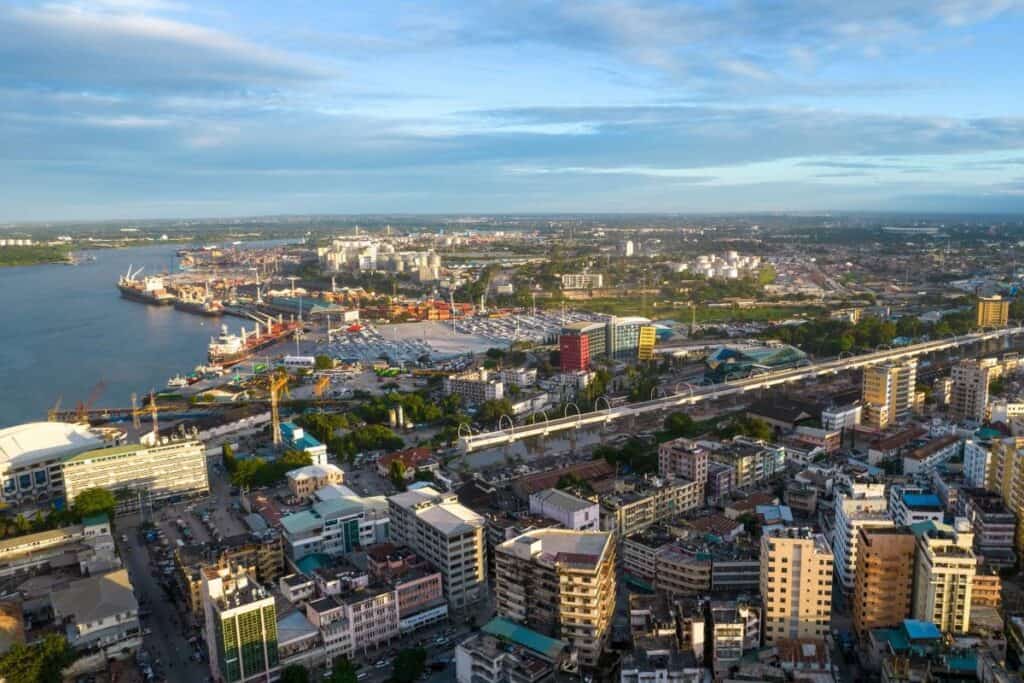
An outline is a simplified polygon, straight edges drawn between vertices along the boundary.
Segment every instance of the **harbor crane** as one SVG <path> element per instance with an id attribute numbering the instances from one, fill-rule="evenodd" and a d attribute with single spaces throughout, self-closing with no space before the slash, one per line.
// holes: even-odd
<path id="1" fill-rule="evenodd" d="M 330 385 L 331 376 L 324 374 L 316 382 L 313 389 L 314 395 L 318 398 L 322 398 L 327 389 Z"/>
<path id="2" fill-rule="evenodd" d="M 137 432 L 141 427 L 141 419 L 140 421 L 141 412 L 138 406 L 138 399 L 137 394 L 133 392 L 131 395 L 132 423 L 133 427 Z"/>
<path id="3" fill-rule="evenodd" d="M 59 395 L 53 407 L 48 412 L 48 421 L 53 422 L 58 421 L 58 414 L 60 410 L 61 405 L 63 396 Z"/>
<path id="4" fill-rule="evenodd" d="M 88 398 L 84 401 L 79 401 L 76 410 L 76 418 L 79 423 L 84 423 L 88 422 L 88 414 L 90 409 L 95 402 L 102 394 L 106 387 L 105 380 L 100 380 L 92 389 Z"/>
<path id="5" fill-rule="evenodd" d="M 149 409 L 152 420 L 152 432 L 154 439 L 154 444 L 158 443 L 159 438 L 158 415 L 158 409 L 156 400 L 155 391 L 151 389 L 149 397 Z"/>
<path id="6" fill-rule="evenodd" d="M 272 437 L 274 446 L 277 447 L 281 444 L 279 405 L 281 395 L 288 393 L 288 384 L 289 378 L 287 374 L 282 373 L 280 374 L 273 374 L 268 378 L 271 406 L 272 428 Z"/>

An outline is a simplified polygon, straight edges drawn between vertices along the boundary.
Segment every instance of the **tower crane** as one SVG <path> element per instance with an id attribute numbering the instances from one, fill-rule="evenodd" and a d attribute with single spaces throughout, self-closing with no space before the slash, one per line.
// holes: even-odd
<path id="1" fill-rule="evenodd" d="M 271 404 L 272 430 L 272 437 L 275 447 L 280 446 L 281 441 L 279 406 L 280 396 L 288 392 L 288 384 L 289 378 L 287 374 L 271 374 L 268 380 Z"/>

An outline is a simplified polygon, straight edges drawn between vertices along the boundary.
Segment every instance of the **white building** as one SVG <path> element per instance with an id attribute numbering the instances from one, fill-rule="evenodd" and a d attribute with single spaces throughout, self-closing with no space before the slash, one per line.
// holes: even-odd
<path id="1" fill-rule="evenodd" d="M 503 382 L 487 369 L 481 369 L 459 374 L 451 375 L 444 379 L 443 386 L 445 395 L 457 394 L 470 404 L 478 404 L 491 400 L 501 400 L 504 396 L 504 387 Z"/>
<path id="2" fill-rule="evenodd" d="M 513 385 L 521 387 L 527 387 L 536 384 L 537 380 L 537 368 L 509 368 L 507 369 L 502 369 L 498 374 L 500 380 L 507 385 Z"/>
<path id="3" fill-rule="evenodd" d="M 120 569 L 108 573 L 76 580 L 54 591 L 51 596 L 51 600 L 55 621 L 63 626 L 70 645 L 76 649 L 92 649 L 101 648 L 111 654 L 119 654 L 124 650 L 138 649 L 142 642 L 138 616 L 138 606 L 127 570 Z"/>
<path id="4" fill-rule="evenodd" d="M 286 551 L 294 562 L 312 554 L 340 555 L 387 540 L 389 523 L 387 502 L 381 497 L 360 497 L 346 486 L 329 484 L 313 492 L 315 501 L 308 510 L 283 516 L 281 520 Z"/>
<path id="5" fill-rule="evenodd" d="M 945 509 L 940 498 L 936 494 L 915 486 L 897 485 L 891 487 L 889 497 L 889 511 L 896 526 L 907 526 L 929 520 L 941 523 L 944 519 Z"/>
<path id="6" fill-rule="evenodd" d="M 918 532 L 914 582 L 913 619 L 934 623 L 944 633 L 960 634 L 969 632 L 970 624 L 973 581 L 977 570 L 977 559 L 972 549 L 973 535 L 969 522 L 964 519 L 957 519 L 953 527 L 931 522 L 928 527 Z"/>
<path id="7" fill-rule="evenodd" d="M 531 494 L 529 500 L 531 514 L 540 515 L 559 522 L 564 528 L 581 531 L 598 531 L 600 524 L 600 508 L 597 502 L 582 499 L 557 489 L 547 489 Z"/>
<path id="8" fill-rule="evenodd" d="M 886 497 L 884 484 L 858 484 L 853 484 L 851 496 L 840 494 L 836 497 L 832 545 L 835 562 L 835 569 L 841 586 L 846 593 L 852 593 L 854 586 L 855 570 L 860 528 L 876 528 L 893 526 L 893 522 L 888 513 L 888 502 Z"/>
<path id="9" fill-rule="evenodd" d="M 603 287 L 603 275 L 596 273 L 570 273 L 561 275 L 562 290 L 599 289 Z"/>
<path id="10" fill-rule="evenodd" d="M 854 428 L 860 424 L 862 412 L 862 407 L 858 402 L 843 406 L 836 406 L 828 408 L 822 410 L 821 417 L 822 428 L 827 431 L 840 431 Z"/>
<path id="11" fill-rule="evenodd" d="M 963 474 L 967 484 L 974 488 L 990 488 L 988 478 L 988 470 L 992 455 L 988 444 L 980 440 L 968 439 L 964 444 L 964 451 Z"/>
<path id="12" fill-rule="evenodd" d="M 79 425 L 57 422 L 36 422 L 0 429 L 0 473 L 3 483 L 0 498 L 8 506 L 46 501 L 63 495 L 63 477 L 61 466 L 65 458 L 104 447 L 104 441 L 99 435 L 86 427 Z"/>

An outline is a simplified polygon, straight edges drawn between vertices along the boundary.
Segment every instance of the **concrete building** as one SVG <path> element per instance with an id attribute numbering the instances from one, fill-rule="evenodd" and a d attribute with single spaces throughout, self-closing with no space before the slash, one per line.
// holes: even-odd
<path id="1" fill-rule="evenodd" d="M 679 477 L 693 481 L 702 482 L 706 481 L 708 477 L 709 454 L 707 450 L 692 440 L 684 438 L 678 438 L 658 445 L 659 462 L 659 475 L 666 477 Z"/>
<path id="2" fill-rule="evenodd" d="M 863 408 L 863 422 L 874 429 L 883 430 L 892 424 L 904 421 L 909 417 L 912 411 L 916 386 L 917 364 L 916 358 L 895 362 L 888 362 L 865 368 L 863 372 L 862 398 Z"/>
<path id="3" fill-rule="evenodd" d="M 907 526 L 929 520 L 942 523 L 945 515 L 945 509 L 938 495 L 915 486 L 895 484 L 890 488 L 889 497 L 889 511 L 894 523 L 898 526 Z"/>
<path id="4" fill-rule="evenodd" d="M 861 423 L 863 408 L 859 403 L 846 404 L 848 405 L 833 406 L 823 409 L 821 413 L 821 420 L 822 428 L 828 431 L 842 431 L 853 429 Z"/>
<path id="5" fill-rule="evenodd" d="M 467 404 L 476 405 L 491 400 L 501 400 L 504 396 L 504 385 L 497 375 L 489 370 L 482 368 L 463 373 L 451 375 L 445 378 L 443 382 L 443 388 L 445 395 L 459 395 Z"/>
<path id="6" fill-rule="evenodd" d="M 969 632 L 971 615 L 972 587 L 977 568 L 977 559 L 973 552 L 973 534 L 966 519 L 957 519 L 953 527 L 929 521 L 911 527 L 917 537 L 917 547 L 915 567 L 913 618 L 934 623 L 943 633 L 963 634 Z"/>
<path id="7" fill-rule="evenodd" d="M 561 285 L 563 290 L 600 289 L 603 287 L 603 275 L 598 273 L 568 273 L 561 275 Z"/>
<path id="8" fill-rule="evenodd" d="M 589 369 L 591 359 L 602 357 L 606 352 L 606 324 L 601 322 L 592 322 L 583 321 L 563 326 L 559 338 L 560 362 L 560 369 L 564 372 L 584 371 Z"/>
<path id="9" fill-rule="evenodd" d="M 202 570 L 209 567 L 226 568 L 232 566 L 241 567 L 263 585 L 269 585 L 283 576 L 285 568 L 284 545 L 281 536 L 270 532 L 259 539 L 247 534 L 229 537 L 220 542 L 200 545 L 188 545 L 175 551 L 175 564 L 187 593 L 191 610 L 198 617 L 203 615 L 202 592 Z"/>
<path id="10" fill-rule="evenodd" d="M 312 465 L 327 466 L 327 446 L 319 442 L 315 437 L 306 433 L 304 429 L 292 422 L 285 422 L 280 425 L 280 431 L 283 442 L 287 447 L 307 453 L 310 457 Z"/>
<path id="11" fill-rule="evenodd" d="M 994 296 L 990 297 L 979 297 L 976 307 L 976 326 L 984 328 L 987 327 L 1005 327 L 1008 322 L 1010 301 L 999 296 Z"/>
<path id="12" fill-rule="evenodd" d="M 604 530 L 616 532 L 620 538 L 659 522 L 674 517 L 686 511 L 698 508 L 703 505 L 704 482 L 682 479 L 654 477 L 616 479 L 614 492 L 601 496 L 601 526 Z"/>
<path id="13" fill-rule="evenodd" d="M 835 568 L 840 586 L 846 594 L 850 594 L 854 589 L 859 537 L 859 529 L 864 528 L 881 528 L 894 526 L 888 512 L 888 501 L 885 496 L 885 484 L 854 484 L 850 495 L 840 494 L 836 496 L 832 545 L 835 558 Z"/>
<path id="14" fill-rule="evenodd" d="M 455 678 L 458 683 L 536 683 L 547 680 L 564 671 L 570 672 L 575 670 L 575 662 L 568 644 L 564 641 L 549 637 L 508 620 L 498 617 L 485 624 L 480 631 L 471 635 L 455 647 Z"/>
<path id="15" fill-rule="evenodd" d="M 833 555 L 823 536 L 807 528 L 778 528 L 765 533 L 761 540 L 760 592 L 765 604 L 765 644 L 772 644 L 781 639 L 804 638 L 823 638 L 830 633 L 833 566 Z"/>
<path id="16" fill-rule="evenodd" d="M 962 470 L 967 486 L 978 488 L 993 488 L 988 481 L 988 474 L 991 457 L 991 441 L 973 438 L 965 440 L 963 448 L 964 461 Z"/>
<path id="17" fill-rule="evenodd" d="M 281 524 L 286 553 L 295 562 L 311 554 L 323 554 L 337 556 L 387 540 L 389 523 L 389 507 L 383 497 L 360 497 L 347 487 L 336 485 L 329 485 L 315 491 L 313 504 L 306 510 L 281 517 Z"/>
<path id="18" fill-rule="evenodd" d="M 996 493 L 976 488 L 961 489 L 958 501 L 958 515 L 966 518 L 971 525 L 974 536 L 973 550 L 985 566 L 1000 569 L 1016 566 L 1017 556 L 1014 546 L 1017 517 L 1007 509 L 1001 497 Z"/>
<path id="19" fill-rule="evenodd" d="M 289 490 L 293 495 L 301 500 L 305 500 L 313 496 L 315 492 L 329 485 L 341 485 L 344 481 L 344 472 L 337 466 L 330 464 L 324 465 L 311 465 L 286 472 L 286 477 Z"/>
<path id="20" fill-rule="evenodd" d="M 90 568 L 101 564 L 109 568 L 119 566 L 110 529 L 110 523 L 105 515 L 85 519 L 79 524 L 6 539 L 0 541 L 0 579 L 22 574 L 27 576 L 52 566 L 65 566 L 72 562 L 76 563 L 84 575 Z"/>
<path id="21" fill-rule="evenodd" d="M 908 528 L 901 527 L 878 528 L 862 528 L 858 530 L 859 539 L 853 598 L 853 611 L 854 629 L 860 638 L 865 638 L 869 631 L 876 628 L 895 628 L 911 615 L 913 596 L 914 562 L 916 538 Z"/>
<path id="22" fill-rule="evenodd" d="M 128 573 L 124 568 L 111 572 L 76 580 L 50 594 L 55 622 L 62 626 L 69 644 L 77 650 L 90 650 L 101 649 L 111 654 L 120 654 L 125 650 L 137 649 L 143 641 L 138 616 L 138 605 Z"/>
<path id="23" fill-rule="evenodd" d="M 92 488 L 100 488 L 127 494 L 118 501 L 119 510 L 132 510 L 155 503 L 205 494 L 209 489 L 205 449 L 199 441 L 183 438 L 151 446 L 132 444 L 84 452 L 64 460 L 61 466 L 66 497 L 70 502 L 82 491 Z"/>
<path id="24" fill-rule="evenodd" d="M 948 434 L 930 440 L 907 453 L 902 456 L 903 475 L 931 475 L 939 465 L 948 461 L 960 454 L 961 446 L 960 436 L 954 434 Z"/>
<path id="25" fill-rule="evenodd" d="M 600 529 L 600 508 L 597 502 L 582 499 L 557 489 L 546 489 L 529 495 L 530 514 L 540 515 L 555 520 L 567 529 L 582 531 L 595 531 Z"/>
<path id="26" fill-rule="evenodd" d="M 16 506 L 23 503 L 40 503 L 63 496 L 63 479 L 61 464 L 69 457 L 104 446 L 104 441 L 98 433 L 80 425 L 57 422 L 36 422 L 0 429 L 0 474 L 2 481 L 0 500 L 8 506 Z"/>
<path id="27" fill-rule="evenodd" d="M 957 421 L 973 421 L 979 423 L 985 419 L 988 402 L 990 377 L 993 363 L 985 361 L 995 359 L 961 359 L 952 369 L 951 374 L 952 384 L 949 408 L 950 417 Z"/>
<path id="28" fill-rule="evenodd" d="M 708 628 L 708 636 L 710 641 L 713 670 L 719 676 L 727 673 L 731 667 L 739 662 L 745 652 L 759 647 L 761 640 L 761 607 L 745 600 L 714 600 L 708 606 L 709 623 Z"/>
<path id="29" fill-rule="evenodd" d="M 749 489 L 784 471 L 786 459 L 785 448 L 771 445 L 744 437 L 736 437 L 730 441 L 715 446 L 709 454 L 710 461 L 731 467 L 733 471 L 732 489 Z"/>
<path id="30" fill-rule="evenodd" d="M 463 608 L 484 598 L 486 575 L 485 544 L 484 535 L 485 519 L 459 503 L 456 494 L 442 493 L 430 487 L 423 487 L 389 497 L 390 535 L 392 542 L 408 546 L 433 565 L 442 575 L 446 598 L 453 609 Z"/>
<path id="31" fill-rule="evenodd" d="M 275 602 L 273 596 L 254 581 L 244 571 L 235 571 L 229 568 L 208 568 L 203 571 L 202 596 L 210 673 L 214 680 L 229 683 L 269 680 L 276 676 L 279 668 L 278 641 Z"/>
<path id="32" fill-rule="evenodd" d="M 589 669 L 595 668 L 610 639 L 616 596 L 614 534 L 602 532 L 581 532 L 557 529 L 534 530 L 502 544 L 496 550 L 497 575 L 495 585 L 496 608 L 498 615 L 566 642 L 578 651 L 580 664 Z"/>
<path id="33" fill-rule="evenodd" d="M 988 456 L 988 465 L 985 479 L 987 488 L 999 494 L 1008 510 L 1015 515 L 1018 521 L 1024 520 L 1024 457 L 1021 457 L 1021 452 L 1024 448 L 1024 436 L 992 440 Z M 1024 554 L 1024 523 L 1019 523 L 1017 527 L 1014 546 L 1018 555 Z"/>

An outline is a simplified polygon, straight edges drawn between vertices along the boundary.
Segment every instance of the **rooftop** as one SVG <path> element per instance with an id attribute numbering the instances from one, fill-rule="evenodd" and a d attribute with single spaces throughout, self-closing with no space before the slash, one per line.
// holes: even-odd
<path id="1" fill-rule="evenodd" d="M 538 529 L 504 542 L 497 547 L 499 551 L 512 554 L 522 559 L 530 559 L 536 557 L 543 561 L 587 566 L 592 567 L 597 565 L 612 542 L 613 533 L 605 532 L 589 532 L 560 529 Z"/>
<path id="2" fill-rule="evenodd" d="M 498 638 L 520 645 L 541 655 L 552 661 L 556 660 L 560 654 L 568 648 L 567 644 L 563 641 L 547 637 L 530 629 L 503 618 L 498 617 L 493 619 L 482 627 L 483 632 Z"/>
<path id="3" fill-rule="evenodd" d="M 540 491 L 531 495 L 531 498 L 535 498 L 545 505 L 552 506 L 567 512 L 577 512 L 590 508 L 596 504 L 591 501 L 582 499 L 560 490 L 552 488 Z"/>
<path id="4" fill-rule="evenodd" d="M 14 426 L 0 430 L 0 462 L 12 468 L 29 466 L 51 459 L 68 457 L 86 451 L 102 447 L 103 440 L 87 428 L 79 425 L 57 422 L 34 422 Z"/>
<path id="5" fill-rule="evenodd" d="M 78 580 L 51 594 L 54 613 L 60 617 L 73 617 L 77 623 L 88 623 L 97 622 L 115 615 L 139 610 L 127 570 L 123 569 Z"/>

